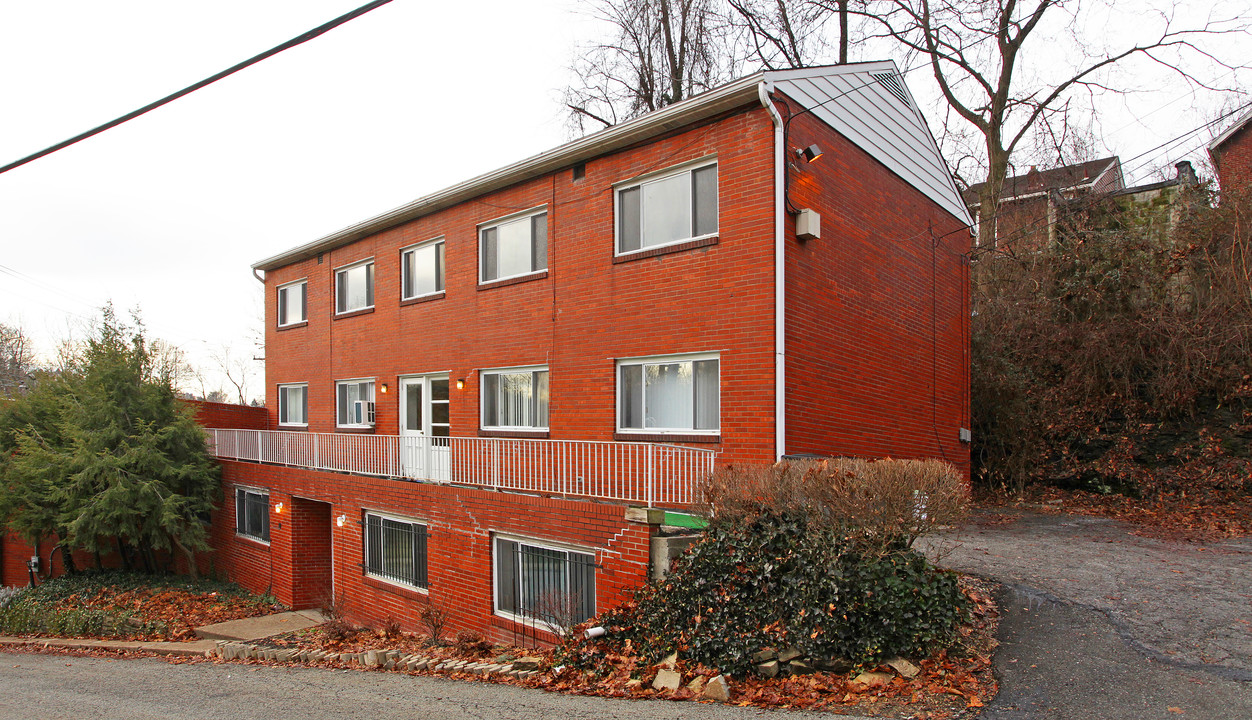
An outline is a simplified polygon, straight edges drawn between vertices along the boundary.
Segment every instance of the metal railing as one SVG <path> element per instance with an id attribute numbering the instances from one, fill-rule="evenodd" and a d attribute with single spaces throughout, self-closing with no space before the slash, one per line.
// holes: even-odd
<path id="1" fill-rule="evenodd" d="M 709 449 L 651 443 L 503 438 L 430 437 L 407 435 L 345 434 L 227 429 L 208 429 L 210 446 L 218 458 L 251 461 L 355 474 L 477 486 L 500 490 L 602 499 L 669 507 L 685 506 L 694 501 L 697 484 L 713 470 L 715 452 Z"/>

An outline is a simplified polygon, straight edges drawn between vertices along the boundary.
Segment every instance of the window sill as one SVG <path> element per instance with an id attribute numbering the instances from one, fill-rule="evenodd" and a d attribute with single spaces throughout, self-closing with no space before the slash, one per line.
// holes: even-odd
<path id="1" fill-rule="evenodd" d="M 421 602 L 429 602 L 428 591 L 415 587 L 402 585 L 395 582 L 379 579 L 367 574 L 363 576 L 363 584 L 369 587 L 386 592 L 392 593 L 411 600 L 415 600 Z"/>
<path id="2" fill-rule="evenodd" d="M 338 320 L 355 317 L 363 315 L 374 313 L 374 307 L 370 307 L 336 314 L 333 317 L 334 320 Z"/>
<path id="3" fill-rule="evenodd" d="M 649 248 L 621 255 L 615 255 L 611 261 L 615 264 L 624 263 L 672 253 L 680 252 L 719 244 L 719 235 L 714 235 L 708 237 L 657 247 Z"/>
<path id="4" fill-rule="evenodd" d="M 542 642 L 546 642 L 555 645 L 561 642 L 560 637 L 542 626 L 541 621 L 535 620 L 525 623 L 519 621 L 510 616 L 504 616 L 494 613 L 490 618 L 490 624 L 494 627 L 525 637 L 529 636 Z"/>
<path id="5" fill-rule="evenodd" d="M 476 432 L 478 437 L 487 437 L 527 439 L 548 439 L 550 434 L 547 430 L 538 431 L 512 430 L 480 429 Z"/>
<path id="6" fill-rule="evenodd" d="M 720 444 L 722 440 L 720 435 L 679 434 L 653 433 L 624 433 L 618 432 L 614 434 L 614 441 L 629 442 L 633 441 L 640 442 L 655 442 L 666 443 L 671 442 Z"/>
<path id="7" fill-rule="evenodd" d="M 307 327 L 308 325 L 308 320 L 300 322 L 277 326 L 276 330 L 280 332 L 284 331 L 297 329 Z"/>
<path id="8" fill-rule="evenodd" d="M 367 427 L 351 426 L 337 426 L 334 432 L 341 434 L 371 434 L 375 433 L 375 427 L 371 426 Z"/>
<path id="9" fill-rule="evenodd" d="M 536 280 L 546 279 L 549 271 L 545 270 L 520 276 L 488 282 L 481 283 L 476 287 L 480 291 L 513 285 Z"/>
<path id="10" fill-rule="evenodd" d="M 271 543 L 262 539 L 236 532 L 235 536 L 236 540 L 244 542 L 251 545 L 255 545 L 259 549 L 269 551 L 271 547 Z"/>
<path id="11" fill-rule="evenodd" d="M 444 291 L 402 300 L 399 305 L 402 307 L 440 300 L 444 299 L 446 292 Z"/>
<path id="12" fill-rule="evenodd" d="M 280 431 L 295 432 L 308 432 L 308 425 L 291 425 L 280 423 L 277 426 Z"/>

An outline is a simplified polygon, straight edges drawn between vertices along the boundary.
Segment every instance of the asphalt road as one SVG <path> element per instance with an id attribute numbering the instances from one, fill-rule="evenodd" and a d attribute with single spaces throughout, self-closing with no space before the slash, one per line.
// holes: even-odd
<path id="1" fill-rule="evenodd" d="M 1132 535 L 1128 526 L 1109 520 L 1078 516 L 1014 512 L 982 514 L 959 532 L 927 540 L 924 547 L 944 565 L 1004 582 L 999 598 L 1003 615 L 998 638 L 1001 644 L 993 658 L 1001 692 L 979 717 L 988 720 L 1157 720 L 1247 720 L 1252 717 L 1252 545 L 1247 540 L 1200 545 L 1152 540 Z"/>
<path id="2" fill-rule="evenodd" d="M 470 682 L 388 673 L 301 668 L 249 667 L 243 665 L 207 663 L 172 664 L 157 659 L 109 659 L 0 652 L 0 720 L 49 720 L 90 718 L 94 720 L 271 720 L 275 718 L 396 720 L 641 720 L 785 718 L 799 720 L 833 717 L 829 714 L 769 711 L 711 704 L 616 700 L 556 694 L 493 683 Z"/>

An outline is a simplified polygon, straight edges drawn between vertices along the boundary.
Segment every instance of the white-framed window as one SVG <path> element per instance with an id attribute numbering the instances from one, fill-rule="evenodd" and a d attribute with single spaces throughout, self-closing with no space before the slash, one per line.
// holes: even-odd
<path id="1" fill-rule="evenodd" d="M 269 507 L 269 491 L 253 488 L 237 487 L 235 492 L 236 510 L 236 530 L 239 535 L 266 543 L 270 542 Z"/>
<path id="2" fill-rule="evenodd" d="M 374 303 L 374 261 L 369 259 L 336 270 L 336 313 L 340 314 L 373 307 Z"/>
<path id="3" fill-rule="evenodd" d="M 616 185 L 616 251 L 619 255 L 716 235 L 718 231 L 718 182 L 716 161 L 705 160 Z"/>
<path id="4" fill-rule="evenodd" d="M 481 425 L 484 429 L 543 430 L 548 429 L 548 408 L 549 402 L 548 379 L 548 368 L 544 366 L 527 367 L 485 370 L 481 371 Z"/>
<path id="5" fill-rule="evenodd" d="M 480 250 L 479 254 L 480 284 L 539 272 L 547 269 L 547 212 L 546 207 L 535 210 L 530 210 L 490 222 L 479 226 Z"/>
<path id="6" fill-rule="evenodd" d="M 445 240 L 441 237 L 403 250 L 401 255 L 402 277 L 402 300 L 407 300 L 444 291 L 444 274 Z"/>
<path id="7" fill-rule="evenodd" d="M 523 622 L 530 620 L 546 624 L 556 632 L 595 616 L 596 609 L 594 552 L 561 547 L 522 538 L 497 535 L 494 539 L 493 605 L 496 613 Z"/>
<path id="8" fill-rule="evenodd" d="M 427 525 L 402 518 L 366 512 L 364 526 L 364 554 L 367 574 L 385 580 L 423 589 L 428 588 L 427 563 Z"/>
<path id="9" fill-rule="evenodd" d="M 305 322 L 307 318 L 307 280 L 301 280 L 280 286 L 277 290 L 277 314 L 279 327 Z"/>
<path id="10" fill-rule="evenodd" d="M 288 426 L 307 426 L 307 384 L 278 385 L 278 419 L 279 425 Z"/>
<path id="11" fill-rule="evenodd" d="M 720 429 L 720 356 L 714 353 L 619 360 L 617 364 L 618 388 L 618 432 L 717 434 Z"/>
<path id="12" fill-rule="evenodd" d="M 338 427 L 372 427 L 374 423 L 374 379 L 354 379 L 336 381 L 336 422 Z"/>

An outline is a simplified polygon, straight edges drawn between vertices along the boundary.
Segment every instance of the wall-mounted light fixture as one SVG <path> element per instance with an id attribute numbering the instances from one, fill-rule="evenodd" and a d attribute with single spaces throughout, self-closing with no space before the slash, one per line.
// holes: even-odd
<path id="1" fill-rule="evenodd" d="M 811 144 L 810 146 L 796 150 L 797 154 L 803 158 L 806 163 L 813 163 L 823 155 L 822 149 L 816 144 Z"/>
<path id="2" fill-rule="evenodd" d="M 340 514 L 336 519 L 336 526 L 342 528 L 345 524 L 347 519 L 345 514 Z"/>
<path id="3" fill-rule="evenodd" d="M 458 390 L 464 389 L 465 383 L 465 378 L 458 378 L 456 381 L 456 386 Z"/>
<path id="4" fill-rule="evenodd" d="M 274 508 L 276 514 L 280 514 L 284 511 L 284 507 L 285 507 L 283 502 L 278 502 Z"/>
<path id="5" fill-rule="evenodd" d="M 382 383 L 380 387 L 380 390 L 382 394 L 386 394 L 388 391 L 388 386 L 386 383 Z"/>

